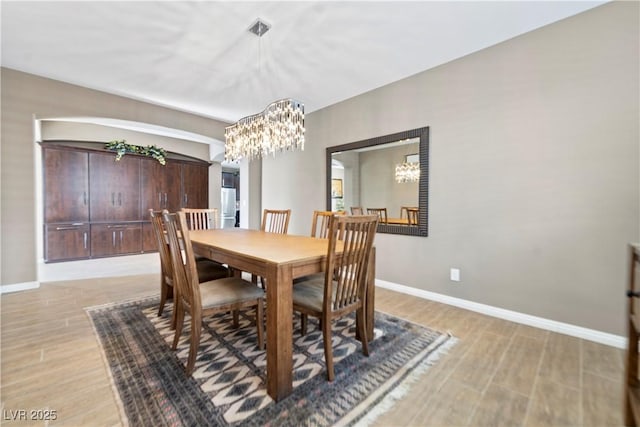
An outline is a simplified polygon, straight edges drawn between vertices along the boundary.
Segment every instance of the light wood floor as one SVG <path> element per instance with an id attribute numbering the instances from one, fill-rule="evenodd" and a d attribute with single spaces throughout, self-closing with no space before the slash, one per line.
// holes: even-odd
<path id="1" fill-rule="evenodd" d="M 442 331 L 450 331 L 460 341 L 415 383 L 406 397 L 375 422 L 376 426 L 622 426 L 623 351 L 602 345 L 505 321 L 378 288 L 375 308 Z M 18 410 L 50 409 L 57 412 L 57 420 L 48 425 L 120 425 L 119 416 L 105 366 L 84 307 L 113 302 L 158 292 L 158 278 L 153 275 L 62 282 L 43 284 L 40 289 L 1 295 L 1 379 L 2 425 L 45 425 L 41 422 L 10 422 L 11 414 Z"/>

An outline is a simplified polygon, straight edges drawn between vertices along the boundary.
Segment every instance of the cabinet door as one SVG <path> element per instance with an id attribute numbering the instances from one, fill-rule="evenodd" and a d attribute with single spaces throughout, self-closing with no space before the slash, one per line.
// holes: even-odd
<path id="1" fill-rule="evenodd" d="M 59 149 L 45 148 L 43 152 L 44 198 L 44 219 L 46 223 L 72 221 L 81 222 L 89 220 L 88 187 L 88 152 Z"/>
<path id="2" fill-rule="evenodd" d="M 139 224 L 95 224 L 91 226 L 91 257 L 100 257 L 132 253 L 140 253 L 142 250 L 142 226 Z"/>
<path id="3" fill-rule="evenodd" d="M 178 163 L 167 161 L 166 165 L 162 165 L 154 159 L 153 160 L 141 159 L 141 199 L 142 215 L 144 220 L 148 219 L 148 209 L 159 210 L 166 209 L 173 213 L 180 208 L 180 185 L 181 165 Z"/>
<path id="4" fill-rule="evenodd" d="M 182 203 L 182 207 L 191 208 L 208 208 L 208 166 L 193 164 L 183 164 L 182 181 L 183 196 Z"/>
<path id="5" fill-rule="evenodd" d="M 90 256 L 89 228 L 88 224 L 69 223 L 65 224 L 49 224 L 45 226 L 45 245 L 44 256 L 46 262 L 87 258 Z"/>
<path id="6" fill-rule="evenodd" d="M 155 232 L 151 223 L 145 222 L 142 226 L 142 252 L 153 252 L 158 250 L 157 242 L 156 239 Z"/>
<path id="7" fill-rule="evenodd" d="M 109 154 L 91 153 L 89 157 L 90 175 L 90 215 L 91 221 L 114 221 L 136 220 L 140 219 L 140 159 L 133 156 L 123 156 L 120 161 L 115 161 L 115 155 Z"/>

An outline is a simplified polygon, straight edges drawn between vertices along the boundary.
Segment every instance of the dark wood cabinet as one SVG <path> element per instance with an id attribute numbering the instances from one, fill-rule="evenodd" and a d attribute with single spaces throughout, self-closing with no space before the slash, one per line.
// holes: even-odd
<path id="1" fill-rule="evenodd" d="M 166 209 L 172 212 L 179 210 L 181 203 L 182 164 L 177 162 L 167 161 L 166 165 L 162 165 L 157 161 L 153 159 L 141 159 L 141 189 L 142 193 L 141 197 L 142 213 L 144 221 L 148 219 L 148 209 L 159 210 Z"/>
<path id="2" fill-rule="evenodd" d="M 181 207 L 190 208 L 199 208 L 208 207 L 208 166 L 204 166 L 195 164 L 183 164 L 182 173 L 182 190 L 183 196 Z"/>
<path id="3" fill-rule="evenodd" d="M 138 253 L 142 253 L 142 224 L 138 223 L 128 224 L 120 224 L 116 223 L 112 224 L 91 224 L 91 256 L 98 257 Z"/>
<path id="4" fill-rule="evenodd" d="M 43 152 L 44 183 L 44 213 L 45 223 L 55 223 L 68 221 L 81 222 L 89 220 L 89 182 L 88 153 L 64 149 L 48 149 Z"/>
<path id="5" fill-rule="evenodd" d="M 46 262 L 120 255 L 156 251 L 157 247 L 149 219 L 148 209 L 178 211 L 181 207 L 208 208 L 208 162 L 169 152 L 164 166 L 157 160 L 129 153 L 116 162 L 114 152 L 103 151 L 103 143 L 60 141 L 56 143 L 43 143 L 44 209 L 44 257 Z"/>
<path id="6" fill-rule="evenodd" d="M 47 224 L 45 227 L 45 261 L 56 260 L 70 260 L 86 258 L 90 257 L 90 229 L 88 223 L 60 223 L 56 224 Z"/>
<path id="7" fill-rule="evenodd" d="M 133 156 L 125 156 L 117 162 L 113 154 L 90 153 L 89 157 L 90 177 L 90 221 L 118 221 L 137 220 L 141 219 L 140 212 L 140 158 Z"/>

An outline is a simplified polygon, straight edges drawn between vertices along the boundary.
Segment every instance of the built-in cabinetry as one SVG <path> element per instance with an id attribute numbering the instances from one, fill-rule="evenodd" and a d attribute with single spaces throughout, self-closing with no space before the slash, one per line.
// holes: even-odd
<path id="1" fill-rule="evenodd" d="M 46 262 L 121 255 L 157 250 L 147 209 L 176 211 L 183 207 L 208 208 L 208 162 L 169 153 L 165 166 L 151 158 L 129 154 L 115 162 L 115 153 L 104 150 L 101 143 L 43 143 L 44 233 L 44 256 Z"/>
<path id="2" fill-rule="evenodd" d="M 626 363 L 626 376 L 625 380 L 626 384 L 625 403 L 625 426 L 635 426 L 640 425 L 640 391 L 639 362 L 638 353 L 639 349 L 640 327 L 640 313 L 637 309 L 636 303 L 640 300 L 640 282 L 640 244 L 629 244 L 629 288 L 627 292 L 628 302 L 628 339 Z"/>

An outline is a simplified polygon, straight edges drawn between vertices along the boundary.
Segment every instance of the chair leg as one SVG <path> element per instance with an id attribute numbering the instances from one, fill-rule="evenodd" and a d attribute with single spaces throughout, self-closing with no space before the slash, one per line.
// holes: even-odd
<path id="1" fill-rule="evenodd" d="M 182 331 L 184 322 L 184 308 L 180 300 L 176 299 L 174 302 L 174 311 L 176 320 L 175 327 L 174 339 L 172 345 L 172 350 L 176 350 Z"/>
<path id="2" fill-rule="evenodd" d="M 365 309 L 363 306 L 356 311 L 356 323 L 359 324 L 359 332 L 360 340 L 362 344 L 363 353 L 365 356 L 369 356 L 368 342 L 369 338 L 367 336 L 367 330 Z"/>
<path id="3" fill-rule="evenodd" d="M 303 313 L 300 313 L 301 319 L 301 335 L 306 335 L 307 331 L 307 322 L 308 318 L 307 314 Z"/>
<path id="4" fill-rule="evenodd" d="M 188 360 L 186 368 L 187 376 L 192 374 L 196 359 L 200 340 L 202 320 L 200 315 L 196 316 L 195 317 L 192 312 L 191 321 L 191 329 L 190 346 Z"/>
<path id="5" fill-rule="evenodd" d="M 159 308 L 158 313 L 158 317 L 162 315 L 167 299 L 169 291 L 168 289 L 169 287 L 166 283 L 163 276 L 162 278 L 161 276 L 161 292 Z"/>
<path id="6" fill-rule="evenodd" d="M 233 323 L 233 327 L 237 329 L 239 326 L 239 312 L 238 310 L 234 310 L 232 311 Z"/>
<path id="7" fill-rule="evenodd" d="M 262 298 L 260 298 L 257 305 L 256 310 L 256 322 L 257 332 L 258 346 L 260 350 L 264 349 L 263 325 L 264 314 L 263 311 L 263 303 Z"/>
<path id="8" fill-rule="evenodd" d="M 324 344 L 325 360 L 327 373 L 327 377 L 330 382 L 334 380 L 334 368 L 333 364 L 332 341 L 332 331 L 331 324 L 329 319 L 324 319 L 323 336 Z"/>

